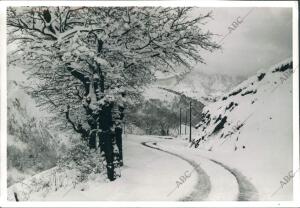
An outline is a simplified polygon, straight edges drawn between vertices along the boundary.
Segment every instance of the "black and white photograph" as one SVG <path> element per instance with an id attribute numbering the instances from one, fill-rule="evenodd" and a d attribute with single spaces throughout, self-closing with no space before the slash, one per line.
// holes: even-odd
<path id="1" fill-rule="evenodd" d="M 299 163 L 299 143 L 299 95 L 298 35 L 297 2 L 288 1 L 277 6 L 270 1 L 267 6 L 242 6 L 205 6 L 172 2 L 161 4 L 141 4 L 137 1 L 127 5 L 114 3 L 109 6 L 81 4 L 53 5 L 6 6 L 6 39 L 6 117 L 6 126 L 1 126 L 1 131 L 7 131 L 5 141 L 6 155 L 5 201 L 13 203 L 34 202 L 90 201 L 95 202 L 115 201 L 144 202 L 190 202 L 245 201 L 260 202 L 283 201 L 296 202 L 299 188 Z"/>

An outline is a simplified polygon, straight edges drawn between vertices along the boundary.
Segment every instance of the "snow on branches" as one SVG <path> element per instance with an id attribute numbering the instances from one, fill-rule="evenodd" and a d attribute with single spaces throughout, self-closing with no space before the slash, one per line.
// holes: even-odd
<path id="1" fill-rule="evenodd" d="M 65 112 L 68 105 L 70 121 L 72 110 L 78 117 L 78 123 L 82 123 L 80 113 L 97 110 L 108 98 L 116 100 L 125 98 L 121 94 L 133 95 L 138 94 L 142 86 L 152 81 L 156 70 L 166 71 L 175 70 L 176 66 L 181 65 L 191 67 L 193 62 L 204 62 L 200 53 L 201 49 L 212 51 L 221 47 L 212 40 L 213 34 L 209 31 L 203 32 L 201 26 L 205 21 L 211 17 L 211 13 L 194 17 L 189 15 L 192 8 L 134 7 L 9 7 L 7 18 L 9 43 L 14 43 L 17 47 L 9 54 L 9 64 L 23 64 L 30 67 L 28 71 L 29 77 L 36 82 L 30 88 L 40 105 L 45 105 L 51 112 Z"/>
<path id="2" fill-rule="evenodd" d="M 200 54 L 201 49 L 212 51 L 221 47 L 212 41 L 213 34 L 209 32 L 203 32 L 200 26 L 211 17 L 210 13 L 193 18 L 189 14 L 192 8 L 135 7 L 9 7 L 7 14 L 7 20 L 9 43 L 14 46 L 10 52 L 8 58 L 9 65 L 16 64 L 26 66 L 28 75 L 31 82 L 27 89 L 40 105 L 57 114 L 57 118 L 68 123 L 73 130 L 81 135 L 82 140 L 86 141 L 91 150 L 99 148 L 105 155 L 107 175 L 110 180 L 115 180 L 118 175 L 116 169 L 123 164 L 122 147 L 122 124 L 126 100 L 132 100 L 140 94 L 142 86 L 152 81 L 156 71 L 167 71 L 176 70 L 177 66 L 182 65 L 189 68 L 195 62 L 204 62 Z"/>

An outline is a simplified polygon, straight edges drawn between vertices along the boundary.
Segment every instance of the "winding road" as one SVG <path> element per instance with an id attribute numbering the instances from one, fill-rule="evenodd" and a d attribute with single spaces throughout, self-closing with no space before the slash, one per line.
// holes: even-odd
<path id="1" fill-rule="evenodd" d="M 224 164 L 215 160 L 202 157 L 196 159 L 202 161 L 199 163 L 197 163 L 193 160 L 187 158 L 186 153 L 184 157 L 182 155 L 158 146 L 158 142 L 156 141 L 154 142 L 141 142 L 141 144 L 147 147 L 170 154 L 183 160 L 190 164 L 194 169 L 190 173 L 196 172 L 197 176 L 197 182 L 192 191 L 189 195 L 179 200 L 182 201 L 190 201 L 213 200 L 225 200 L 248 201 L 258 201 L 258 193 L 256 189 L 252 183 L 239 171 Z M 215 177 L 220 177 L 220 172 L 223 177 L 219 180 L 214 180 L 213 187 L 211 180 Z M 170 192 L 172 193 L 177 189 L 176 188 Z M 225 187 L 228 190 L 221 190 Z M 217 193 L 219 188 L 221 192 Z M 205 172 L 208 170 L 209 174 Z"/>
<path id="2" fill-rule="evenodd" d="M 181 140 L 152 136 L 128 135 L 124 141 L 124 152 L 126 152 L 124 159 L 125 164 L 121 172 L 122 176 L 113 182 L 108 182 L 104 176 L 99 175 L 87 182 L 70 187 L 66 186 L 56 187 L 56 180 L 52 180 L 48 173 L 50 170 L 36 175 L 24 181 L 27 184 L 31 184 L 30 187 L 25 187 L 20 183 L 14 185 L 8 189 L 9 200 L 15 200 L 14 193 L 18 195 L 20 200 L 57 201 L 70 201 L 74 200 L 81 201 L 249 201 L 253 201 L 258 200 L 258 192 L 254 186 L 240 171 L 230 167 L 220 162 L 203 156 L 197 151 L 193 151 L 189 148 L 185 148 Z M 36 179 L 48 185 L 36 187 L 35 183 Z M 65 177 L 58 180 L 67 180 L 71 177 Z M 26 191 L 28 197 L 22 197 Z M 182 176 L 188 176 L 183 181 Z M 63 185 L 66 182 L 61 181 Z"/>
<path id="3" fill-rule="evenodd" d="M 178 154 L 167 151 L 156 147 L 156 142 L 142 142 L 141 144 L 147 147 L 159 150 L 160 151 L 173 155 L 187 162 L 193 167 L 197 174 L 197 182 L 192 192 L 187 196 L 179 200 L 182 201 L 195 201 L 204 200 L 208 195 L 211 189 L 211 185 L 210 182 L 209 177 L 200 167 L 197 163 L 182 156 Z M 176 188 L 171 191 L 168 195 L 172 194 L 178 188 Z M 151 143 L 151 145 L 147 144 Z"/>

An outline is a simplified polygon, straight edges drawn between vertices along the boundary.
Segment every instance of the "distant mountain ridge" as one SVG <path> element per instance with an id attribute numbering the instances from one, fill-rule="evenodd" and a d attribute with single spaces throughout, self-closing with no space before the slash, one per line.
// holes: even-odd
<path id="1" fill-rule="evenodd" d="M 221 95 L 227 92 L 232 89 L 232 88 L 246 79 L 246 77 L 240 76 L 233 76 L 218 74 L 209 74 L 201 71 L 193 70 L 192 71 L 165 77 L 160 78 L 146 90 L 146 95 L 151 95 L 151 99 L 155 97 L 155 93 L 150 91 L 155 91 L 161 98 L 163 93 L 159 90 L 157 88 L 169 89 L 177 92 L 206 104 L 216 101 Z M 163 95 L 166 97 L 168 95 Z"/>

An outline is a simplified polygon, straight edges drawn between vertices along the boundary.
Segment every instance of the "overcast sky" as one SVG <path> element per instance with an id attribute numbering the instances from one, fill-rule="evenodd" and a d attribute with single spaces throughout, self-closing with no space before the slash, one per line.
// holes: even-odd
<path id="1" fill-rule="evenodd" d="M 242 18 L 249 13 L 249 14 L 238 27 L 224 38 L 222 45 L 223 49 L 212 54 L 204 52 L 203 56 L 206 61 L 206 65 L 201 64 L 196 66 L 194 70 L 202 70 L 206 72 L 227 74 L 230 75 L 237 75 L 248 76 L 253 74 L 258 70 L 262 68 L 267 68 L 287 58 L 292 56 L 292 9 L 288 8 L 251 8 L 227 8 L 200 8 L 193 11 L 196 13 L 212 10 L 214 20 L 209 21 L 205 26 L 207 28 L 212 32 L 223 36 L 216 36 L 215 39 L 218 43 L 229 31 L 228 27 L 239 17 Z"/>

